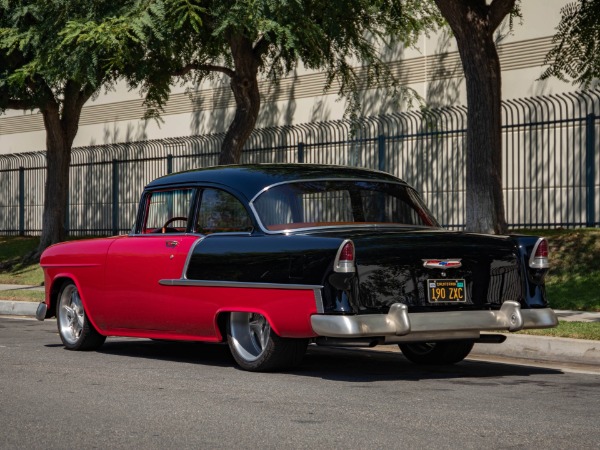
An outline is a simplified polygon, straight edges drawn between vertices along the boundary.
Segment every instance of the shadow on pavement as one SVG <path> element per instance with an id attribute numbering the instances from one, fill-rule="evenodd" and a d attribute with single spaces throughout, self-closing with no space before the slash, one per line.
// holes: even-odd
<path id="1" fill-rule="evenodd" d="M 563 374 L 560 370 L 504 363 L 468 360 L 452 366 L 439 367 L 433 366 L 419 366 L 410 362 L 398 352 L 384 352 L 367 349 L 354 349 L 326 348 L 310 345 L 301 365 L 285 373 L 295 376 L 306 377 L 314 377 L 329 380 L 353 383 L 359 383 L 391 380 L 406 381 L 414 381 L 426 379 L 470 379 L 468 383 L 484 384 L 496 385 L 501 384 L 503 377 L 528 376 L 543 374 Z M 189 342 L 155 341 L 140 339 L 128 339 L 114 338 L 107 341 L 97 353 L 132 358 L 143 358 L 168 361 L 176 363 L 207 365 L 222 367 L 237 367 L 226 344 L 213 344 Z"/>

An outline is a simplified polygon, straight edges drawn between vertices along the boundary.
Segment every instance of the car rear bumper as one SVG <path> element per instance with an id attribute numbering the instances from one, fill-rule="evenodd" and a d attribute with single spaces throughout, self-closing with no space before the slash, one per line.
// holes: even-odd
<path id="1" fill-rule="evenodd" d="M 551 328 L 558 324 L 557 316 L 550 308 L 538 309 L 522 309 L 517 301 L 505 301 L 499 310 L 473 311 L 455 311 L 419 313 L 409 313 L 406 304 L 394 303 L 387 314 L 345 316 L 325 315 L 312 315 L 311 320 L 312 329 L 318 336 L 342 338 L 385 337 L 386 342 L 456 339 L 476 339 L 482 331 L 518 331 L 522 329 L 543 328 Z"/>

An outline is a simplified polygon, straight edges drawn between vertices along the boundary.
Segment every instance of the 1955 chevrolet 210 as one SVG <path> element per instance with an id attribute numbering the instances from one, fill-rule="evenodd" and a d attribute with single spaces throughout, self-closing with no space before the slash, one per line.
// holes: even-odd
<path id="1" fill-rule="evenodd" d="M 164 340 L 227 341 L 235 361 L 245 370 L 274 370 L 298 365 L 309 344 L 367 346 L 397 343 L 407 359 L 420 364 L 451 364 L 464 360 L 476 342 L 499 343 L 505 339 L 504 334 L 484 334 L 490 331 L 554 327 L 558 322 L 545 297 L 544 279 L 548 269 L 548 245 L 545 239 L 528 236 L 497 236 L 450 232 L 441 228 L 414 189 L 395 177 L 382 172 L 331 166 L 275 165 L 223 166 L 172 174 L 153 181 L 144 189 L 133 229 L 128 235 L 58 244 L 47 249 L 40 260 L 45 274 L 46 300 L 38 306 L 38 320 L 56 316 L 61 340 L 69 350 L 98 349 L 108 336 L 140 337 Z"/>

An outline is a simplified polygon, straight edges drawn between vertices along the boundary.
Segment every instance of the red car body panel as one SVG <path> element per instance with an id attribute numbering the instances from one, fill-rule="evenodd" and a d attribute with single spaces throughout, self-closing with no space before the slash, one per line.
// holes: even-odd
<path id="1" fill-rule="evenodd" d="M 149 235 L 88 240 L 60 244 L 49 249 L 44 253 L 41 264 L 45 271 L 46 285 L 46 304 L 50 307 L 51 292 L 62 279 L 72 279 L 76 284 L 89 319 L 99 332 L 105 335 L 212 341 L 222 341 L 224 337 L 218 327 L 217 320 L 219 314 L 234 311 L 256 312 L 264 315 L 279 336 L 294 338 L 306 338 L 315 336 L 310 323 L 310 316 L 317 313 L 314 292 L 309 289 L 279 289 L 242 287 L 188 286 L 172 286 L 159 284 L 162 279 L 181 279 L 188 254 L 193 244 L 199 240 L 199 235 L 178 235 Z M 293 304 L 294 315 L 289 313 Z"/>

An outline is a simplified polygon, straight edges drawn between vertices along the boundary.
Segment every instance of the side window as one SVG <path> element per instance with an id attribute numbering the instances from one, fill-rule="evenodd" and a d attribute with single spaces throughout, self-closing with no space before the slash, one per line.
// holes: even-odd
<path id="1" fill-rule="evenodd" d="M 144 233 L 180 233 L 186 231 L 188 218 L 194 195 L 194 189 L 180 189 L 176 190 L 154 192 L 150 195 L 147 205 L 146 221 L 142 231 Z"/>
<path id="2" fill-rule="evenodd" d="M 207 234 L 219 232 L 247 232 L 252 231 L 252 222 L 246 210 L 240 202 L 230 194 L 224 191 L 215 189 L 205 189 L 202 193 L 196 231 L 203 234 Z"/>

